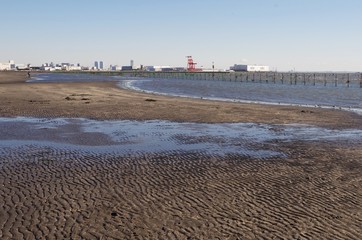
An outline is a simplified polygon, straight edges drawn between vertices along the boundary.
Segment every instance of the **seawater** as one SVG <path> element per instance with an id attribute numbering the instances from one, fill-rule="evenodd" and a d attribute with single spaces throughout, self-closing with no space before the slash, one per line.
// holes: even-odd
<path id="1" fill-rule="evenodd" d="M 70 73 L 72 74 L 64 73 L 40 73 L 42 74 L 37 74 L 31 77 L 31 79 L 27 81 L 28 83 L 37 82 L 91 82 L 112 81 L 118 81 L 117 79 L 111 76 L 106 75 L 94 74 L 85 74 L 81 73 L 77 74 Z"/>
<path id="2" fill-rule="evenodd" d="M 270 104 L 296 105 L 316 107 L 339 108 L 350 110 L 354 110 L 358 112 L 362 112 L 362 88 L 352 87 L 348 88 L 344 86 L 339 87 L 318 85 L 314 86 L 308 85 L 276 84 L 271 83 L 247 82 L 214 81 L 196 80 L 161 79 L 133 79 L 135 80 L 124 81 L 120 83 L 122 87 L 152 93 L 188 97 L 199 98 L 228 101 L 250 102 Z"/>
<path id="3" fill-rule="evenodd" d="M 277 125 L 246 123 L 225 123 L 221 124 L 181 123 L 166 121 L 122 121 L 118 120 L 108 121 L 101 121 L 78 118 L 73 119 L 61 118 L 50 119 L 42 118 L 29 118 L 19 117 L 17 118 L 0 118 L 0 156 L 18 148 L 47 147 L 59 149 L 79 150 L 94 153 L 112 153 L 122 155 L 144 153 L 177 153 L 194 152 L 211 155 L 235 154 L 259 159 L 282 158 L 287 155 L 275 148 L 275 143 L 286 143 L 296 141 L 314 141 L 343 142 L 361 144 L 362 130 L 356 129 L 333 130 L 305 125 Z"/>
<path id="4" fill-rule="evenodd" d="M 290 105 L 297 105 L 313 107 L 338 108 L 362 113 L 362 88 L 354 85 L 350 87 L 342 86 L 337 87 L 330 85 L 325 86 L 318 83 L 316 86 L 299 84 L 299 85 L 275 83 L 255 82 L 242 82 L 199 80 L 161 79 L 135 78 L 94 74 L 77 74 L 48 73 L 36 75 L 28 82 L 79 82 L 116 81 L 121 88 L 126 88 L 151 93 L 176 96 L 209 99 L 216 100 L 271 104 Z"/>

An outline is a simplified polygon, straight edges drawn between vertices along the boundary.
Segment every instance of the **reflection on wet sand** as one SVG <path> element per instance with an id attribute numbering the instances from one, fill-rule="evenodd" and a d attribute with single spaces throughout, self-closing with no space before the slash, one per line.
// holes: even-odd
<path id="1" fill-rule="evenodd" d="M 152 96 L 117 88 L 112 82 L 50 83 L 24 83 L 17 79 L 3 79 L 0 73 L 1 89 L 1 116 L 38 116 L 47 118 L 1 118 L 0 126 L 0 239 L 7 239 L 189 239 L 361 239 L 362 208 L 359 202 L 362 197 L 360 180 L 362 176 L 361 117 L 352 113 L 321 109 L 240 104 Z M 241 122 L 220 124 L 188 123 L 193 122 Z M 134 119 L 139 121 L 112 121 L 107 119 Z M 88 117 L 99 121 L 73 117 Z M 165 120 L 141 121 L 160 118 Z"/>
<path id="2" fill-rule="evenodd" d="M 196 151 L 214 155 L 236 154 L 256 158 L 266 158 L 285 155 L 273 149 L 273 143 L 277 142 L 304 141 L 318 141 L 325 140 L 334 141 L 360 141 L 362 137 L 362 130 L 355 129 L 333 130 L 304 125 L 276 125 L 245 123 L 221 124 L 180 123 L 165 121 L 100 121 L 85 119 L 68 119 L 64 118 L 50 119 L 26 118 L 19 117 L 17 118 L 0 118 L 1 133 L 0 146 L 6 146 L 25 145 L 29 143 L 42 145 L 47 144 L 54 146 L 60 143 L 63 148 L 68 144 L 68 148 L 90 150 L 94 152 L 105 152 L 109 151 L 124 154 L 139 152 L 149 153 L 166 152 L 179 152 Z"/>
<path id="3" fill-rule="evenodd" d="M 179 123 L 164 121 L 99 121 L 84 119 L 2 118 L 0 122 L 0 178 L 2 206 L 0 210 L 0 238 L 5 239 L 40 239 L 45 237 L 65 239 L 76 238 L 92 239 L 103 238 L 119 239 L 138 238 L 198 238 L 247 239 L 280 237 L 329 239 L 330 238 L 359 239 L 362 233 L 359 224 L 362 220 L 359 200 L 362 196 L 357 185 L 361 175 L 360 152 L 362 130 L 333 130 L 302 125 L 230 124 L 209 124 Z"/>

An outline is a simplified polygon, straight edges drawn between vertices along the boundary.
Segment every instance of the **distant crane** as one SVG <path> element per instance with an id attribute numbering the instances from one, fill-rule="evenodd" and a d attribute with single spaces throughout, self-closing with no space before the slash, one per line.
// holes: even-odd
<path id="1" fill-rule="evenodd" d="M 192 56 L 186 56 L 186 57 L 188 61 L 187 62 L 187 71 L 192 72 L 196 71 L 196 64 L 198 63 L 194 63 L 193 58 L 192 60 Z"/>

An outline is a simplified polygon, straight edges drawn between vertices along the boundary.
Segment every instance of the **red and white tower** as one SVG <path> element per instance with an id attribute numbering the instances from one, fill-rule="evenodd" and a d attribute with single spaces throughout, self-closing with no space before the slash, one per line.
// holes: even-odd
<path id="1" fill-rule="evenodd" d="M 196 64 L 198 63 L 194 63 L 192 57 L 193 56 L 186 56 L 187 60 L 188 58 L 187 65 L 187 71 L 193 72 L 196 71 Z"/>

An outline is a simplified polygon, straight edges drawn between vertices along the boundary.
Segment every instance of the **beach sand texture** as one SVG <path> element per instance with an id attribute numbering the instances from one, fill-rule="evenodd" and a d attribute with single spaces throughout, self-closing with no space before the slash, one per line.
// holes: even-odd
<path id="1" fill-rule="evenodd" d="M 292 141 L 272 143 L 273 149 L 285 153 L 287 158 L 274 157 L 267 159 L 246 157 L 235 154 L 221 156 L 197 152 L 174 152 L 142 153 L 130 155 L 104 154 L 50 147 L 32 146 L 0 149 L 0 239 L 238 239 L 362 239 L 362 147 L 360 143 L 344 141 Z M 26 73 L 0 73 L 0 117 L 24 116 L 49 117 L 82 117 L 100 119 L 135 119 L 140 120 L 155 119 L 198 122 L 251 122 L 276 124 L 293 123 L 311 124 L 332 129 L 361 128 L 361 117 L 353 113 L 331 110 L 218 102 L 150 95 L 119 89 L 112 83 L 26 83 L 22 81 Z"/>
<path id="2" fill-rule="evenodd" d="M 361 152 L 353 149 L 332 150 L 330 146 L 319 145 L 317 149 L 307 144 L 300 145 L 293 151 L 294 146 L 283 146 L 289 149 L 291 157 L 286 160 L 271 159 L 267 160 L 244 158 L 237 155 L 223 156 L 209 156 L 196 153 L 155 154 L 121 157 L 113 155 L 99 155 L 59 149 L 39 148 L 34 147 L 10 152 L 1 157 L 0 194 L 2 200 L 0 214 L 1 239 L 42 239 L 46 237 L 61 239 L 137 239 L 262 239 L 360 239 L 362 233 L 361 229 L 362 213 L 360 202 L 362 196 L 361 189 Z"/>
<path id="3" fill-rule="evenodd" d="M 155 119 L 182 122 L 208 122 L 212 123 L 225 122 L 250 122 L 276 124 L 297 123 L 336 128 L 344 128 L 359 127 L 362 120 L 362 116 L 347 112 L 315 108 L 305 108 L 286 106 L 277 106 L 210 101 L 175 97 L 170 97 L 146 94 L 118 88 L 115 82 L 64 83 L 25 83 L 23 79 L 28 75 L 21 73 L 0 73 L 0 116 L 6 117 L 19 116 L 52 117 L 82 117 L 96 119 L 115 119 L 146 120 Z"/>

